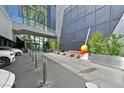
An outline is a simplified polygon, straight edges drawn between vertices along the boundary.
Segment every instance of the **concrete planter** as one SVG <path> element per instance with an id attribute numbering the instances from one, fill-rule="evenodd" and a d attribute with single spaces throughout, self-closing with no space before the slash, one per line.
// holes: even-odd
<path id="1" fill-rule="evenodd" d="M 68 53 L 64 52 L 63 51 L 63 55 L 66 55 Z"/>
<path id="2" fill-rule="evenodd" d="M 99 64 L 108 66 L 113 67 L 119 69 L 124 70 L 124 57 L 116 56 L 105 55 L 97 54 L 91 54 L 90 58 L 91 62 Z"/>
<path id="3" fill-rule="evenodd" d="M 77 55 L 76 57 L 77 59 L 81 59 L 81 55 Z"/>
<path id="4" fill-rule="evenodd" d="M 60 54 L 60 52 L 57 52 L 57 54 Z"/>
<path id="5" fill-rule="evenodd" d="M 74 54 L 70 54 L 70 57 L 74 57 L 76 55 Z"/>

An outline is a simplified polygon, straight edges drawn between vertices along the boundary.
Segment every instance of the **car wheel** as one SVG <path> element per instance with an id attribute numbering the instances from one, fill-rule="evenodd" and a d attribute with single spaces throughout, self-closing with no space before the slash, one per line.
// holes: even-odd
<path id="1" fill-rule="evenodd" d="M 17 51 L 16 56 L 21 56 L 21 54 L 22 53 L 18 52 Z"/>
<path id="2" fill-rule="evenodd" d="M 5 57 L 4 58 L 3 56 L 2 61 L 4 61 L 4 66 L 9 66 L 11 64 L 9 58 Z"/>
<path id="3" fill-rule="evenodd" d="M 0 58 L 0 68 L 4 67 L 5 65 L 5 61 Z"/>

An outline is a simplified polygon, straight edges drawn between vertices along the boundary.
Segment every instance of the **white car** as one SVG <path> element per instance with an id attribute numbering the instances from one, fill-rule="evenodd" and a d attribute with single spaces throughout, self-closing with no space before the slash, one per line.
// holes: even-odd
<path id="1" fill-rule="evenodd" d="M 12 50 L 2 47 L 0 47 L 0 66 L 4 65 L 2 66 L 10 65 L 10 63 L 15 61 L 15 54 Z"/>
<path id="2" fill-rule="evenodd" d="M 15 54 L 16 56 L 20 56 L 24 53 L 19 49 L 15 48 L 11 48 L 11 49 Z"/>
<path id="3" fill-rule="evenodd" d="M 12 72 L 5 70 L 0 69 L 0 88 L 12 88 L 14 86 L 15 82 L 15 74 L 12 73 Z"/>

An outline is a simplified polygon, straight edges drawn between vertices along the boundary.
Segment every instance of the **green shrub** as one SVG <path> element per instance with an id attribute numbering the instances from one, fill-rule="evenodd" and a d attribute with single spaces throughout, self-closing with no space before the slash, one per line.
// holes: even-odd
<path id="1" fill-rule="evenodd" d="M 77 55 L 77 57 L 75 58 L 80 59 L 81 57 L 81 55 Z"/>
<path id="2" fill-rule="evenodd" d="M 50 47 L 51 51 L 53 51 L 57 50 L 57 41 L 55 39 L 51 39 L 50 42 Z"/>
<path id="3" fill-rule="evenodd" d="M 91 38 L 90 37 L 88 44 L 89 42 L 90 48 L 90 52 L 97 54 L 103 54 L 110 55 L 114 55 L 118 56 L 119 55 L 123 55 L 123 53 L 121 53 L 121 49 L 124 45 L 123 43 L 119 42 L 119 38 L 120 39 L 124 37 L 124 35 L 120 35 L 114 34 L 111 35 L 110 39 L 109 39 L 102 34 L 103 33 L 99 31 L 95 31 L 97 32 L 94 32 Z"/>
<path id="4" fill-rule="evenodd" d="M 100 54 L 104 52 L 104 49 L 103 49 L 106 44 L 106 39 L 103 35 L 102 32 L 98 31 L 94 32 L 92 36 L 89 40 L 90 50 L 91 52 L 96 54 Z"/>
<path id="5" fill-rule="evenodd" d="M 121 49 L 124 45 L 123 43 L 119 42 L 119 38 L 120 39 L 124 36 L 122 35 L 112 34 L 112 36 L 111 36 L 109 41 L 108 42 L 108 51 L 109 55 L 116 55 L 117 56 L 122 54 L 121 51 Z"/>

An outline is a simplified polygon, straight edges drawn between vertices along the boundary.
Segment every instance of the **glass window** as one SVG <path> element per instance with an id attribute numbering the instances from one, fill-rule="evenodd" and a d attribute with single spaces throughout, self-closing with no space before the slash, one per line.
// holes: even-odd
<path id="1" fill-rule="evenodd" d="M 71 34 L 71 32 L 75 31 L 76 27 L 75 28 L 75 23 L 71 23 L 68 27 L 68 30 Z"/>
<path id="2" fill-rule="evenodd" d="M 118 23 L 119 20 L 113 20 L 115 21 L 111 21 L 111 32 L 113 32 L 115 28 Z"/>
<path id="3" fill-rule="evenodd" d="M 77 18 L 77 7 L 74 7 L 72 10 L 72 19 L 74 22 Z"/>
<path id="4" fill-rule="evenodd" d="M 111 8 L 111 20 L 113 20 L 121 17 L 124 11 L 124 6 L 122 5 L 112 5 Z"/>
<path id="5" fill-rule="evenodd" d="M 67 24 L 67 19 L 66 14 L 63 18 L 63 23 L 62 24 L 64 28 Z"/>
<path id="6" fill-rule="evenodd" d="M 71 6 L 67 7 L 64 11 L 64 14 L 68 13 L 71 9 Z"/>
<path id="7" fill-rule="evenodd" d="M 110 21 L 110 6 L 107 6 L 97 11 L 96 12 L 96 24 L 104 23 L 105 22 Z"/>
<path id="8" fill-rule="evenodd" d="M 102 33 L 106 36 L 110 35 L 110 23 L 106 23 L 96 26 L 96 30 L 101 31 L 102 31 Z"/>
<path id="9" fill-rule="evenodd" d="M 77 7 L 78 11 L 77 9 L 78 17 L 79 18 L 83 16 L 85 16 L 85 5 L 78 5 Z"/>
<path id="10" fill-rule="evenodd" d="M 86 17 L 86 27 L 90 27 L 94 25 L 95 25 L 95 12 L 92 13 L 87 16 Z"/>
<path id="11" fill-rule="evenodd" d="M 90 27 L 90 30 L 89 39 L 96 30 L 95 27 Z M 89 27 L 87 30 L 88 32 Z"/>
<path id="12" fill-rule="evenodd" d="M 75 41 L 81 41 L 82 40 L 83 42 L 83 37 L 84 35 L 83 30 L 79 29 L 81 30 L 76 31 L 75 34 Z"/>
<path id="13" fill-rule="evenodd" d="M 96 10 L 105 6 L 106 5 L 96 5 Z"/>
<path id="14" fill-rule="evenodd" d="M 77 25 L 78 23 L 78 28 L 80 29 L 81 28 L 85 28 L 85 17 L 84 17 L 80 19 L 79 18 Z"/>
<path id="15" fill-rule="evenodd" d="M 86 5 L 86 15 L 94 11 L 95 11 L 95 5 Z"/>
<path id="16" fill-rule="evenodd" d="M 73 9 L 77 7 L 76 5 L 71 5 L 72 10 Z"/>
<path id="17" fill-rule="evenodd" d="M 67 25 L 72 21 L 72 15 L 71 10 L 70 13 L 69 11 L 65 17 L 67 17 L 66 21 Z"/>

